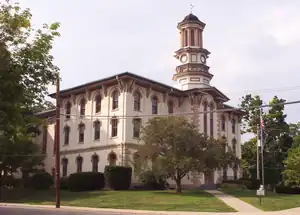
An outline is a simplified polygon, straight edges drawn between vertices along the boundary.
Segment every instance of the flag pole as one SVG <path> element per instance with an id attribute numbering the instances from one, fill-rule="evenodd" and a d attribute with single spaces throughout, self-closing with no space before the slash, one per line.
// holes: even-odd
<path id="1" fill-rule="evenodd" d="M 264 123 L 262 115 L 262 108 L 260 108 L 260 117 L 261 121 L 260 119 L 261 123 L 260 129 L 261 143 L 261 166 L 262 170 L 261 168 L 262 174 L 262 181 L 263 189 L 265 185 L 264 180 L 264 146 L 263 131 Z"/>

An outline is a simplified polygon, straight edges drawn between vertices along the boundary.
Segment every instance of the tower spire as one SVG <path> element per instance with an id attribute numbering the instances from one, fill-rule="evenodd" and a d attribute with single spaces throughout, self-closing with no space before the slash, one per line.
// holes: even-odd
<path id="1" fill-rule="evenodd" d="M 190 4 L 190 12 L 192 15 L 192 11 L 194 7 L 194 5 L 193 4 Z"/>

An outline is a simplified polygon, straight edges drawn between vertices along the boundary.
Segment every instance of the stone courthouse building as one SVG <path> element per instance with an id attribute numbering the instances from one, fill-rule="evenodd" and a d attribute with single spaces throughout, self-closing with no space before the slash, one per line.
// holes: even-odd
<path id="1" fill-rule="evenodd" d="M 203 33 L 205 26 L 195 15 L 189 14 L 178 24 L 180 43 L 180 47 L 175 53 L 175 57 L 179 62 L 172 77 L 179 87 L 172 87 L 133 73 L 126 72 L 61 91 L 61 117 L 60 132 L 61 176 L 67 176 L 73 172 L 90 171 L 96 171 L 103 172 L 105 165 L 132 165 L 131 160 L 137 146 L 144 143 L 138 142 L 140 125 L 144 124 L 151 116 L 185 113 L 196 111 L 203 111 L 225 109 L 221 111 L 199 114 L 198 119 L 200 131 L 214 138 L 227 138 L 227 147 L 231 147 L 240 158 L 241 156 L 241 136 L 239 118 L 243 113 L 225 104 L 230 99 L 215 87 L 209 84 L 214 75 L 209 72 L 208 60 L 210 52 L 204 48 Z M 48 121 L 48 126 L 44 126 L 41 133 L 36 140 L 46 154 L 45 165 L 46 171 L 51 172 L 55 171 L 54 139 L 55 133 L 55 109 L 37 114 Z M 232 178 L 239 177 L 239 172 L 237 166 L 236 168 L 213 172 L 205 175 L 191 174 L 182 181 L 183 185 L 190 186 L 197 186 L 214 183 L 223 178 Z M 55 99 L 55 93 L 49 96 Z"/>

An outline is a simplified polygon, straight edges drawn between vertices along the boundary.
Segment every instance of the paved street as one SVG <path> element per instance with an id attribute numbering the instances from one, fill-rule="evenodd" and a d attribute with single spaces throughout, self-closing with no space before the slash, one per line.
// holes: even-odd
<path id="1" fill-rule="evenodd" d="M 111 212 L 94 212 L 68 210 L 70 211 L 63 210 L 51 209 L 42 209 L 22 208 L 12 208 L 0 207 L 0 214 L 3 215 L 101 215 L 120 215 L 120 213 L 118 211 L 117 213 Z"/>

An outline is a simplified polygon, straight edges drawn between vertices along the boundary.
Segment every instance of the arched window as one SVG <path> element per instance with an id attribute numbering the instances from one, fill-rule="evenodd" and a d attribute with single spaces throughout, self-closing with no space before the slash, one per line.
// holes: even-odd
<path id="1" fill-rule="evenodd" d="M 191 46 L 194 46 L 195 44 L 195 36 L 194 29 L 191 29 Z"/>
<path id="2" fill-rule="evenodd" d="M 236 121 L 235 119 L 232 119 L 232 133 L 235 133 Z"/>
<path id="3" fill-rule="evenodd" d="M 213 139 L 214 135 L 214 116 L 213 118 L 214 115 L 214 111 L 213 113 L 214 107 L 213 103 L 211 103 L 210 108 L 210 135 Z"/>
<path id="4" fill-rule="evenodd" d="M 92 156 L 92 171 L 94 172 L 98 172 L 98 170 L 99 156 L 95 154 Z"/>
<path id="5" fill-rule="evenodd" d="M 208 136 L 207 131 L 207 111 L 208 107 L 207 102 L 204 102 L 203 107 L 204 114 L 203 115 L 203 119 L 204 131 L 204 135 Z"/>
<path id="6" fill-rule="evenodd" d="M 115 90 L 112 94 L 112 109 L 117 109 L 118 107 L 119 94 L 117 90 Z"/>
<path id="7" fill-rule="evenodd" d="M 95 113 L 97 113 L 101 112 L 101 99 L 102 99 L 100 94 L 98 94 L 97 96 L 96 94 L 95 101 Z"/>
<path id="8" fill-rule="evenodd" d="M 174 110 L 174 105 L 172 100 L 169 100 L 168 103 L 168 112 L 169 114 L 173 114 Z"/>
<path id="9" fill-rule="evenodd" d="M 221 127 L 222 131 L 225 131 L 226 127 L 226 119 L 225 115 L 222 115 L 221 120 Z"/>
<path id="10" fill-rule="evenodd" d="M 100 140 L 100 134 L 101 122 L 99 120 L 95 120 L 97 121 L 94 121 L 94 140 Z"/>
<path id="11" fill-rule="evenodd" d="M 227 140 L 225 136 L 223 136 L 222 139 L 222 144 L 223 152 L 226 153 Z"/>
<path id="12" fill-rule="evenodd" d="M 232 149 L 235 155 L 236 155 L 236 140 L 234 137 L 232 140 Z"/>
<path id="13" fill-rule="evenodd" d="M 70 128 L 67 124 L 64 128 L 64 145 L 69 145 L 69 140 L 70 132 Z"/>
<path id="14" fill-rule="evenodd" d="M 157 114 L 158 112 L 158 100 L 156 96 L 153 96 L 152 99 L 152 114 Z"/>
<path id="15" fill-rule="evenodd" d="M 184 30 L 184 36 L 185 42 L 185 46 L 188 46 L 188 34 L 187 30 Z"/>
<path id="16" fill-rule="evenodd" d="M 116 153 L 112 152 L 110 154 L 109 152 L 108 158 L 109 166 L 115 166 L 116 164 L 117 157 Z"/>
<path id="17" fill-rule="evenodd" d="M 136 91 L 134 94 L 134 110 L 136 111 L 140 111 L 141 109 L 141 94 L 140 93 Z"/>
<path id="18" fill-rule="evenodd" d="M 78 174 L 80 172 L 82 172 L 83 158 L 80 156 L 79 155 L 76 159 L 77 170 Z"/>
<path id="19" fill-rule="evenodd" d="M 70 101 L 68 101 L 65 106 L 66 118 L 66 119 L 70 119 L 71 110 L 71 106 L 72 106 Z"/>
<path id="20" fill-rule="evenodd" d="M 62 161 L 62 176 L 65 177 L 67 176 L 68 160 L 67 158 L 63 158 Z"/>
<path id="21" fill-rule="evenodd" d="M 78 126 L 79 134 L 79 143 L 83 143 L 84 141 L 84 136 L 85 124 L 81 122 Z"/>
<path id="22" fill-rule="evenodd" d="M 80 115 L 83 116 L 85 115 L 85 109 L 86 101 L 83 97 L 80 101 Z"/>

